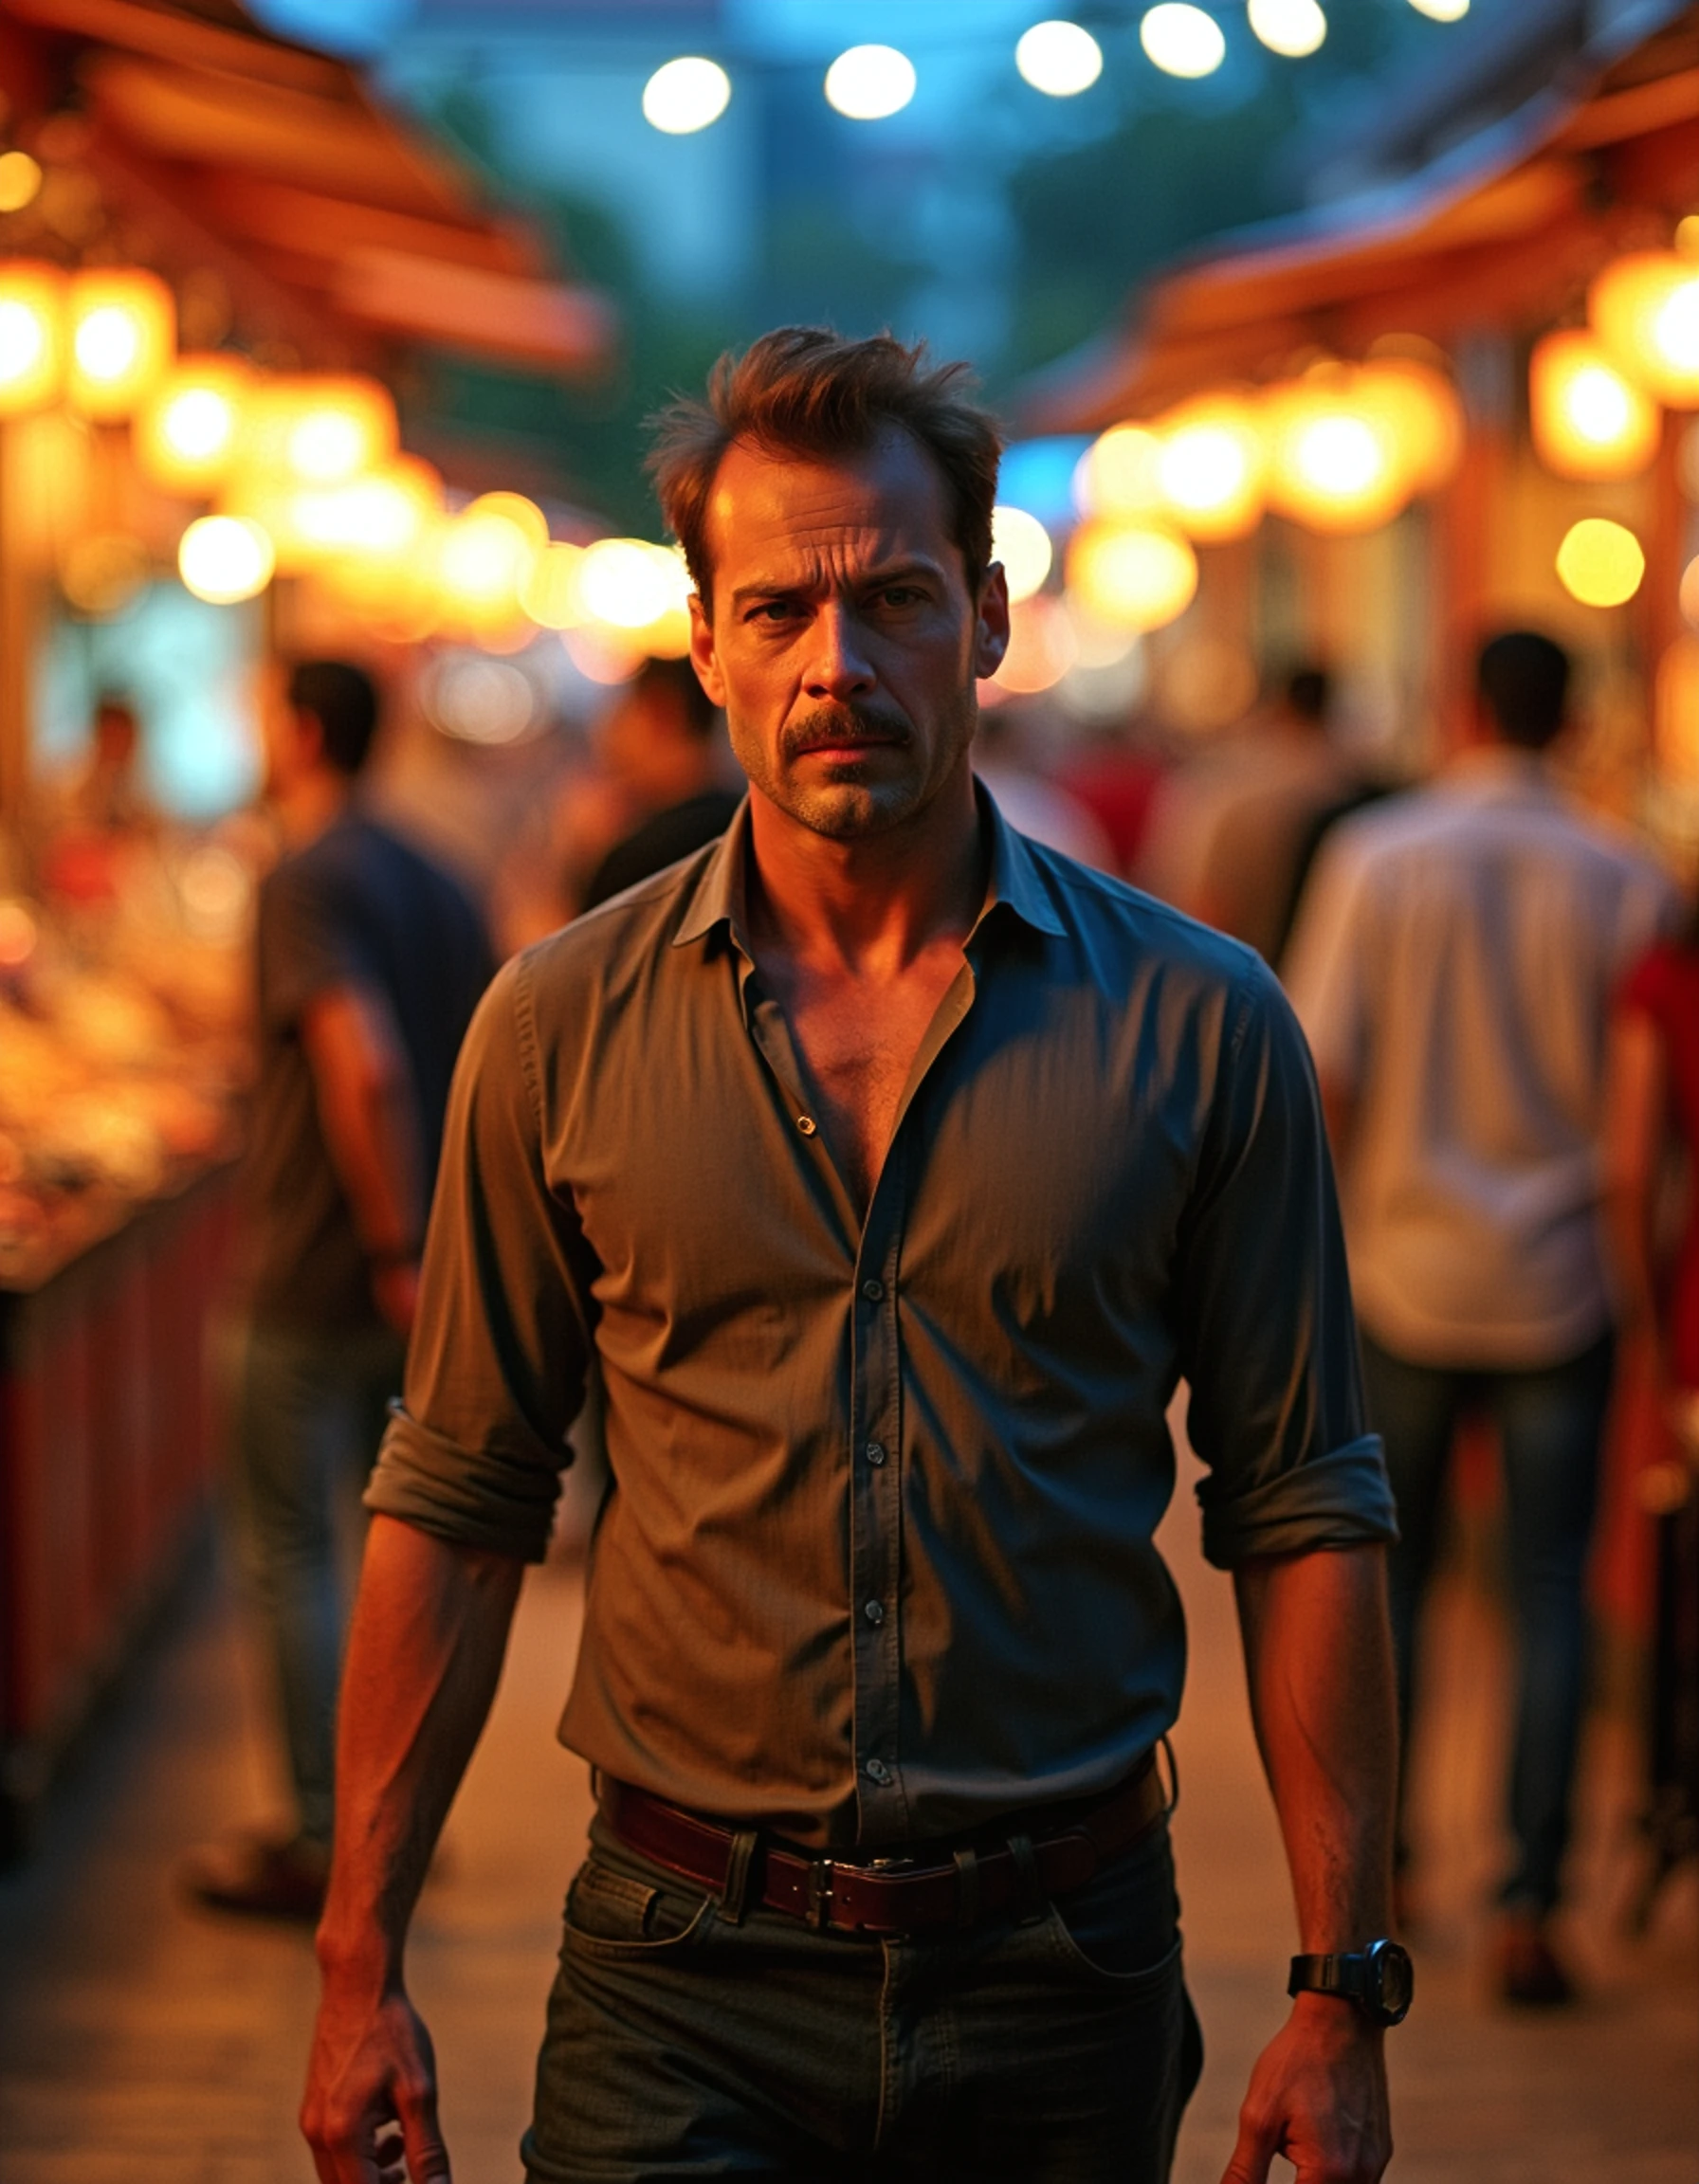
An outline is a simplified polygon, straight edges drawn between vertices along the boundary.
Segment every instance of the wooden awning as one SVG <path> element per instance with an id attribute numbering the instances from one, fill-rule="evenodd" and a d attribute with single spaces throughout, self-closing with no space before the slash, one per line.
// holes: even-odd
<path id="1" fill-rule="evenodd" d="M 1565 104 L 1545 98 L 1412 179 L 1345 204 L 1252 231 L 1153 284 L 1127 329 L 1033 380 L 1021 421 L 1032 433 L 1096 430 L 1119 419 L 1146 415 L 1208 384 L 1272 375 L 1307 349 L 1359 355 L 1379 336 L 1408 332 L 1449 343 L 1481 327 L 1536 329 L 1579 312 L 1589 279 L 1610 257 L 1640 242 L 1666 243 L 1674 219 L 1699 206 L 1699 5 L 1599 72 L 1590 88 Z"/>
<path id="2" fill-rule="evenodd" d="M 308 350 L 416 341 L 576 375 L 601 367 L 611 354 L 615 318 L 604 298 L 551 276 L 539 245 L 521 223 L 497 215 L 465 168 L 374 100 L 355 68 L 265 33 L 230 0 L 6 0 L 6 14 L 36 34 L 50 76 L 80 95 L 88 123 L 87 160 L 105 187 L 123 195 L 184 251 L 198 233 L 205 257 L 247 289 L 257 275 L 287 317 L 291 338 Z"/>

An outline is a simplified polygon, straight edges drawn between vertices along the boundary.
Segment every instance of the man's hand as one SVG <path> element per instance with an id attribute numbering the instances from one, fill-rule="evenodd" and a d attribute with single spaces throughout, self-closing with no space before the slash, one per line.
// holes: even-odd
<path id="1" fill-rule="evenodd" d="M 321 2184 L 401 2184 L 403 2156 L 410 2184 L 449 2184 L 451 2167 L 437 2121 L 435 2065 L 429 2032 L 402 1989 L 393 1987 L 375 2002 L 345 1993 L 328 1975 L 318 2017 L 301 2120 Z"/>
<path id="2" fill-rule="evenodd" d="M 1258 2058 L 1241 2112 L 1238 2139 L 1221 2184 L 1264 2184 L 1273 2155 L 1281 2154 L 1295 2166 L 1298 2184 L 1378 2184 L 1393 2152 L 1381 2029 L 1366 2024 L 1350 2004 L 1329 1996 L 1299 1995 L 1287 2025 Z"/>

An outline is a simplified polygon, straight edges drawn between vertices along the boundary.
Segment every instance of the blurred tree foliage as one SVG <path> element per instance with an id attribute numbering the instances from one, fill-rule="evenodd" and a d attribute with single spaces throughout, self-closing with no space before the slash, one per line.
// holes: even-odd
<path id="1" fill-rule="evenodd" d="M 1125 19 L 1110 36 L 1103 96 L 1121 100 L 1113 128 L 1090 140 L 1021 161 L 1011 175 L 1008 199 L 1017 239 L 1008 348 L 997 379 L 1011 381 L 1119 322 L 1133 290 L 1156 269 L 1223 231 L 1295 209 L 1302 204 L 1305 156 L 1362 119 L 1397 67 L 1434 55 L 1445 32 L 1408 7 L 1359 1 L 1329 9 L 1329 34 L 1321 50 L 1298 63 L 1251 47 L 1232 63 L 1241 87 L 1171 83 L 1140 64 Z"/>

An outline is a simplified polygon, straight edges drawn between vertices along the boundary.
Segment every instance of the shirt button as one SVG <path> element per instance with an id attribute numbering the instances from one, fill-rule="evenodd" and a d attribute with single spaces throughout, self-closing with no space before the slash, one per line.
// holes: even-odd
<path id="1" fill-rule="evenodd" d="M 796 1119 L 796 1126 L 801 1134 L 810 1138 L 816 1133 L 817 1125 L 815 1119 L 808 1115 L 801 1115 Z"/>
<path id="2" fill-rule="evenodd" d="M 870 1277 L 862 1283 L 862 1294 L 868 1301 L 877 1302 L 885 1297 L 885 1286 L 879 1279 Z"/>
<path id="3" fill-rule="evenodd" d="M 866 1446 L 864 1453 L 868 1463 L 875 1466 L 884 1465 L 886 1459 L 886 1451 L 883 1445 L 875 1441 L 870 1441 Z"/>
<path id="4" fill-rule="evenodd" d="M 864 1608 L 864 1615 L 868 1623 L 875 1626 L 881 1625 L 885 1618 L 885 1610 L 878 1600 L 868 1600 Z"/>
<path id="5" fill-rule="evenodd" d="M 866 1762 L 864 1771 L 869 1780 L 880 1786 L 887 1785 L 891 1779 L 890 1770 L 883 1760 L 875 1757 Z"/>

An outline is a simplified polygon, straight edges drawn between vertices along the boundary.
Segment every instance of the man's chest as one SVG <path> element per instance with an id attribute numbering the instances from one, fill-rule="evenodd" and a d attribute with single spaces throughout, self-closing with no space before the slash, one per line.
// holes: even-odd
<path id="1" fill-rule="evenodd" d="M 1096 994 L 1050 991 L 1029 981 L 968 1010 L 941 1040 L 931 1024 L 924 1055 L 911 1043 L 878 1064 L 893 1117 L 904 1082 L 915 1071 L 864 1212 L 824 1141 L 798 1047 L 773 1006 L 751 1021 L 717 1019 L 673 1052 L 629 1046 L 581 1076 L 582 1092 L 546 1149 L 551 1189 L 571 1202 L 594 1262 L 605 1344 L 642 1338 L 669 1356 L 704 1343 L 722 1344 L 753 1365 L 778 1365 L 808 1315 L 848 1308 L 869 1278 L 891 1283 L 913 1313 L 977 1351 L 1003 1356 L 1040 1330 L 1143 1313 L 1166 1299 L 1204 1105 L 1196 1063 L 1164 1050 L 1154 1023 Z"/>

